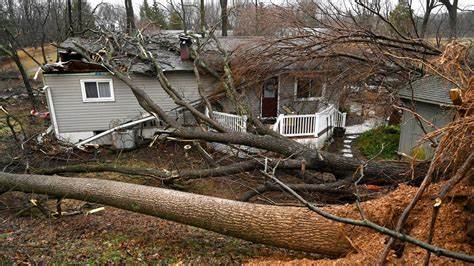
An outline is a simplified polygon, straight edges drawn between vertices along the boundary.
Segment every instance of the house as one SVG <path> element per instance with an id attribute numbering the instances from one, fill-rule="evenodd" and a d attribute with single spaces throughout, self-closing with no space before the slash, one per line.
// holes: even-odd
<path id="1" fill-rule="evenodd" d="M 60 45 L 66 49 L 61 54 L 61 62 L 46 65 L 43 74 L 48 106 L 50 111 L 55 135 L 61 140 L 73 143 L 94 139 L 94 143 L 109 144 L 114 141 L 111 129 L 130 122 L 143 138 L 151 138 L 160 123 L 142 109 L 129 88 L 122 82 L 113 76 L 103 67 L 93 62 L 87 62 L 69 49 L 77 42 L 91 50 L 100 52 L 103 44 L 97 40 L 70 38 Z M 270 76 L 254 90 L 245 90 L 245 97 L 255 116 L 271 122 L 271 126 L 281 133 L 290 137 L 307 137 L 323 139 L 328 136 L 336 122 L 340 125 L 343 121 L 342 114 L 337 113 L 337 109 L 326 100 L 327 86 L 323 76 L 315 74 L 314 70 L 297 68 L 285 70 Z M 185 38 L 165 32 L 148 43 L 146 48 L 152 52 L 160 63 L 172 86 L 187 100 L 198 104 L 200 97 L 188 46 L 192 43 Z M 186 123 L 186 115 L 167 95 L 154 75 L 152 66 L 142 62 L 130 55 L 141 53 L 133 47 L 126 47 L 128 56 L 119 56 L 114 63 L 126 69 L 134 84 L 144 89 L 157 104 L 172 115 Z M 238 117 L 241 121 L 247 120 L 237 114 L 223 92 L 220 97 L 216 97 L 213 104 L 221 119 L 218 121 L 231 128 L 237 127 L 228 123 L 231 117 Z M 242 44 L 254 41 L 251 37 L 231 37 L 219 37 L 226 49 L 232 51 Z M 208 94 L 215 94 L 220 82 L 211 75 L 202 74 L 201 79 Z M 318 118 L 317 112 L 325 108 L 326 111 Z"/>
<path id="2" fill-rule="evenodd" d="M 61 53 L 61 61 L 58 63 L 46 65 L 43 75 L 48 107 L 50 111 L 52 123 L 56 137 L 67 142 L 74 143 L 91 137 L 121 124 L 139 119 L 150 115 L 142 109 L 132 92 L 124 83 L 111 75 L 106 69 L 99 65 L 81 60 L 80 56 L 70 51 L 65 51 Z M 162 45 L 150 44 L 150 49 L 162 63 L 162 67 L 170 82 L 185 99 L 192 101 L 199 99 L 196 80 L 194 76 L 192 61 L 182 59 L 178 48 L 170 44 L 167 48 L 160 39 Z M 152 66 L 138 62 L 134 62 L 128 57 L 121 60 L 120 64 L 130 66 L 128 72 L 134 83 L 145 90 L 156 103 L 173 115 L 178 115 L 178 109 L 176 105 L 168 96 L 152 73 Z M 93 50 L 100 50 L 100 45 L 94 40 L 89 40 L 78 38 L 70 38 L 60 45 L 65 48 L 73 47 L 73 40 Z M 148 137 L 153 136 L 156 121 L 148 121 L 141 124 L 141 133 Z M 208 76 L 204 75 L 200 78 L 206 87 L 212 88 L 217 81 Z M 98 143 L 111 143 L 110 136 L 106 136 Z M 172 41 L 178 43 L 178 39 Z"/>
<path id="3" fill-rule="evenodd" d="M 405 107 L 413 110 L 424 118 L 438 128 L 443 127 L 454 119 L 454 113 L 452 109 L 453 104 L 448 93 L 454 86 L 444 79 L 437 76 L 426 76 L 413 82 L 399 91 L 399 95 Z M 426 132 L 432 132 L 434 128 L 424 121 L 422 122 L 423 128 L 421 127 L 420 123 L 411 112 L 404 111 L 402 116 L 400 140 L 398 149 L 400 153 L 411 155 L 416 154 L 423 159 L 427 159 L 433 155 L 434 150 L 429 141 L 419 145 L 421 140 L 425 134 L 423 127 Z"/>

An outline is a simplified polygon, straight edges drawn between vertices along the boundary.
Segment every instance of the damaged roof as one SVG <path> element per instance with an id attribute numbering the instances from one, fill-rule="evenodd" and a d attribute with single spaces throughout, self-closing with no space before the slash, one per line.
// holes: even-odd
<path id="1" fill-rule="evenodd" d="M 74 43 L 77 43 L 93 53 L 110 52 L 112 45 L 110 39 L 103 37 L 95 38 L 71 37 L 59 45 L 62 49 L 61 56 L 62 60 L 68 61 L 45 65 L 45 73 L 57 73 L 86 72 L 99 71 L 97 68 L 98 64 L 87 62 L 79 56 L 73 51 L 76 47 Z M 152 53 L 158 61 L 165 72 L 174 71 L 193 71 L 193 63 L 189 60 L 183 60 L 180 58 L 179 37 L 175 34 L 170 34 L 165 32 L 161 32 L 156 34 L 148 36 L 145 41 L 145 48 Z M 137 47 L 130 42 L 124 41 L 114 43 L 119 47 L 114 47 L 114 54 L 110 61 L 114 66 L 123 68 L 134 74 L 153 75 L 154 71 L 152 65 L 139 59 L 138 56 L 141 52 Z M 90 69 L 86 66 L 90 63 Z M 80 62 L 70 63 L 74 61 Z M 107 71 L 101 67 L 103 71 Z"/>

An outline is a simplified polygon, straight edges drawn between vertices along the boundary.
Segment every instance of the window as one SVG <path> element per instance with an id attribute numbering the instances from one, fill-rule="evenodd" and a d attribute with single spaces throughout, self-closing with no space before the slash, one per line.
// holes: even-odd
<path id="1" fill-rule="evenodd" d="M 264 82 L 263 95 L 264 98 L 275 98 L 278 88 L 278 78 L 270 78 Z"/>
<path id="2" fill-rule="evenodd" d="M 313 78 L 296 78 L 295 87 L 295 100 L 305 101 L 316 100 L 322 96 L 323 88 L 323 83 L 321 79 Z"/>
<path id="3" fill-rule="evenodd" d="M 81 85 L 83 102 L 101 102 L 114 101 L 114 95 L 112 81 L 111 79 L 99 79 L 97 80 L 81 80 Z"/>

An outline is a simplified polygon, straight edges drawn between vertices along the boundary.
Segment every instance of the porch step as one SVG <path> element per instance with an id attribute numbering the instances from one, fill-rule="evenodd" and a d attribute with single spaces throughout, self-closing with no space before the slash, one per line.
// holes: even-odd
<path id="1" fill-rule="evenodd" d="M 356 133 L 354 134 L 346 134 L 344 139 L 343 142 L 344 143 L 342 151 L 342 155 L 345 157 L 349 158 L 353 158 L 354 157 L 352 151 L 352 143 L 356 138 L 360 136 L 360 134 Z"/>

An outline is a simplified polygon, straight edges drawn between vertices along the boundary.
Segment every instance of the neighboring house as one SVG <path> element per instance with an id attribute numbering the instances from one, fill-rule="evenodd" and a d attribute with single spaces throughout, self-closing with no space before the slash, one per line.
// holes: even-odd
<path id="1" fill-rule="evenodd" d="M 399 91 L 399 95 L 405 107 L 413 110 L 438 128 L 440 128 L 452 121 L 454 117 L 454 113 L 452 109 L 452 102 L 448 93 L 454 86 L 444 79 L 436 76 L 426 76 L 413 82 Z M 405 111 L 404 110 L 401 123 L 401 130 L 399 146 L 399 152 L 409 155 L 417 154 L 425 160 L 433 155 L 434 150 L 429 141 L 424 142 L 420 146 L 421 140 L 425 134 L 420 124 L 411 112 Z M 435 129 L 426 122 L 423 122 L 423 127 L 427 132 L 431 132 Z"/>
<path id="2" fill-rule="evenodd" d="M 90 138 L 119 125 L 149 116 L 139 105 L 130 88 L 112 75 L 100 65 L 84 61 L 80 56 L 70 51 L 61 53 L 61 62 L 47 65 L 43 73 L 48 105 L 50 111 L 55 134 L 59 139 L 73 143 Z M 329 105 L 326 82 L 322 74 L 315 74 L 314 70 L 297 68 L 299 69 L 287 69 L 270 77 L 257 88 L 245 92 L 246 101 L 255 116 L 273 124 L 273 128 L 290 137 L 309 137 L 322 139 L 323 135 L 327 137 L 335 125 L 343 125 L 345 120 L 335 107 Z M 166 44 L 161 35 L 156 42 L 147 43 L 147 47 L 155 54 L 171 84 L 188 101 L 199 103 L 199 95 L 189 51 L 182 39 L 173 33 Z M 126 66 L 133 83 L 146 91 L 154 101 L 166 111 L 182 120 L 186 120 L 182 112 L 167 95 L 153 74 L 152 67 L 129 56 L 124 56 L 117 59 L 119 65 Z M 233 106 L 221 91 L 221 96 L 214 99 L 213 104 L 220 113 L 221 122 L 230 128 L 235 128 L 236 125 L 227 125 L 227 118 L 235 116 Z M 225 49 L 232 51 L 244 43 L 253 42 L 255 37 L 219 37 Z M 88 40 L 77 38 L 70 38 L 60 46 L 67 48 L 73 46 L 73 40 L 92 50 L 100 52 L 101 47 L 97 40 Z M 152 137 L 158 121 L 147 119 L 139 125 L 141 135 L 146 138 Z M 202 75 L 201 79 L 209 94 L 215 94 L 219 86 L 218 80 L 209 75 Z M 112 142 L 111 134 L 94 141 L 101 144 L 108 144 Z M 315 114 L 323 108 L 327 109 L 320 115 Z"/>

